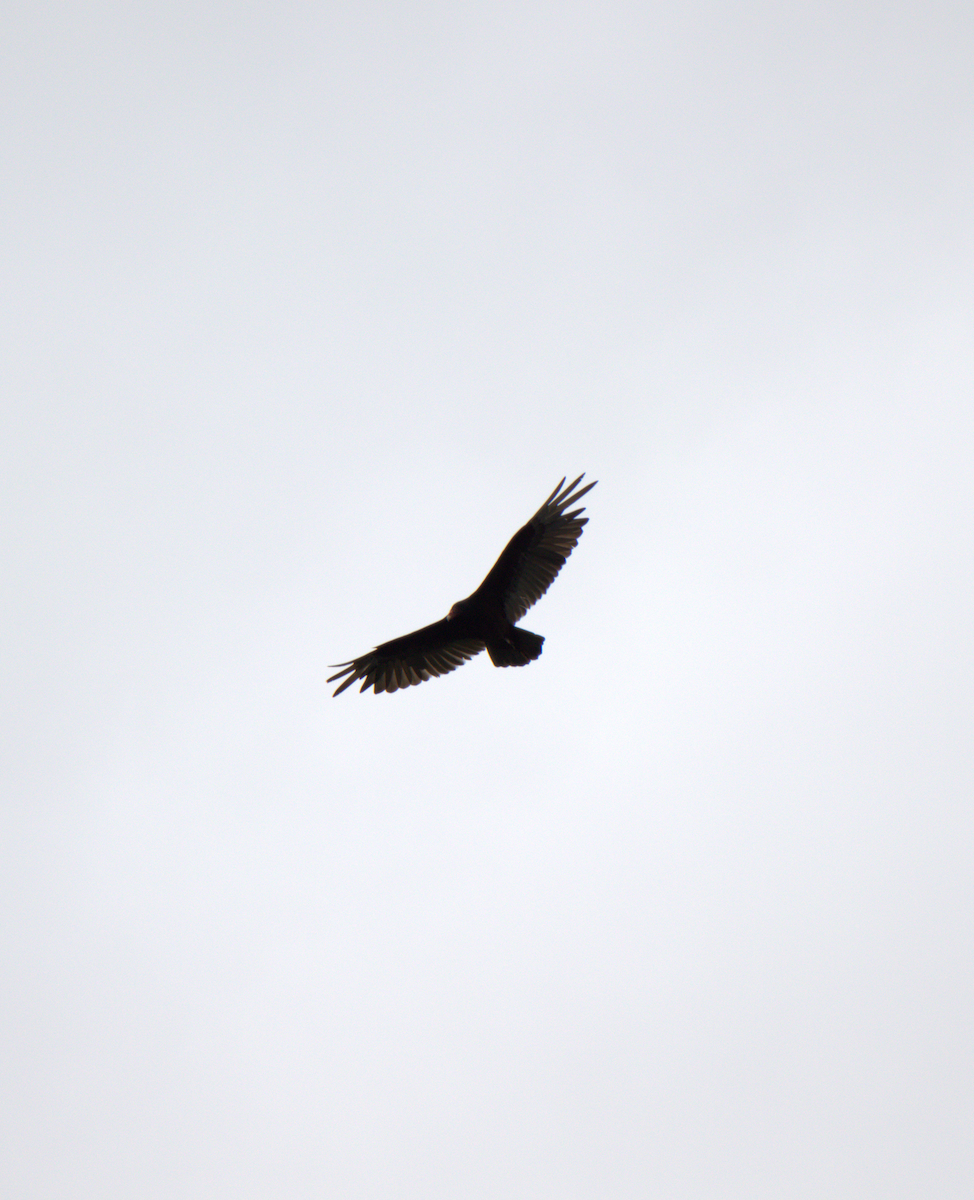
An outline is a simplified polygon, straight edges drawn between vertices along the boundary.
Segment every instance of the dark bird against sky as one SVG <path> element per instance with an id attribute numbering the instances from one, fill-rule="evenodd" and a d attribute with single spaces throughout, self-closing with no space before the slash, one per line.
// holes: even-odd
<path id="1" fill-rule="evenodd" d="M 588 518 L 580 516 L 585 507 L 564 511 L 594 487 L 597 480 L 575 491 L 584 474 L 566 487 L 564 478 L 534 516 L 512 538 L 475 593 L 453 605 L 446 617 L 417 631 L 385 643 L 355 660 L 335 665 L 343 668 L 326 681 L 330 683 L 347 676 L 334 693 L 335 697 L 361 678 L 361 692 L 373 687 L 375 693 L 395 691 L 450 672 L 486 648 L 494 666 L 521 666 L 540 657 L 544 637 L 515 625 L 546 592 L 577 543 Z"/>

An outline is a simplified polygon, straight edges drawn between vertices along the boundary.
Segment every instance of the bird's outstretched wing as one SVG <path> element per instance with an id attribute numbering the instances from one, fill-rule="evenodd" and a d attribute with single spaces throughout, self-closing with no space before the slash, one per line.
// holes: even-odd
<path id="1" fill-rule="evenodd" d="M 565 511 L 595 486 L 595 481 L 575 491 L 584 474 L 565 487 L 564 478 L 534 516 L 511 539 L 478 590 L 482 594 L 498 597 L 503 606 L 505 617 L 515 624 L 546 592 L 576 545 L 589 518 L 579 516 L 585 507 Z"/>
<path id="2" fill-rule="evenodd" d="M 343 668 L 326 681 L 330 683 L 347 676 L 332 695 L 336 696 L 361 678 L 363 682 L 360 691 L 373 687 L 375 693 L 394 692 L 401 688 L 420 684 L 430 678 L 451 672 L 485 649 L 485 642 L 479 639 L 458 637 L 456 626 L 452 628 L 446 617 L 428 626 L 378 646 L 369 653 L 349 662 L 335 665 Z"/>

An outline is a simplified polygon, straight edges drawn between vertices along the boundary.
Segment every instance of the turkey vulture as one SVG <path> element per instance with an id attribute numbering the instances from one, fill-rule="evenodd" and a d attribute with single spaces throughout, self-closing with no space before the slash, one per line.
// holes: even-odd
<path id="1" fill-rule="evenodd" d="M 326 681 L 330 683 L 347 676 L 334 693 L 335 697 L 361 678 L 361 692 L 373 687 L 375 693 L 395 691 L 450 672 L 486 648 L 495 667 L 526 665 L 540 656 L 544 638 L 515 625 L 546 592 L 577 543 L 588 518 L 579 516 L 585 508 L 564 511 L 593 487 L 597 480 L 575 491 L 584 474 L 566 487 L 564 478 L 534 516 L 511 539 L 487 576 L 473 595 L 454 604 L 446 617 L 424 628 L 385 643 L 357 659 L 336 666 L 343 668 Z"/>

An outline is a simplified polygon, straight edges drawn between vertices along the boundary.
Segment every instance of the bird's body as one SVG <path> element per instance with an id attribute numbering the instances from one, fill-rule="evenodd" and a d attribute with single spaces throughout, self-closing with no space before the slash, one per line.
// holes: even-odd
<path id="1" fill-rule="evenodd" d="M 362 678 L 360 691 L 391 692 L 451 671 L 486 648 L 494 666 L 521 666 L 540 657 L 544 637 L 518 627 L 516 623 L 546 591 L 574 548 L 588 519 L 579 515 L 585 509 L 565 510 L 595 486 L 595 481 L 574 492 L 584 475 L 566 487 L 564 478 L 531 520 L 514 535 L 478 589 L 464 600 L 455 603 L 446 618 L 377 647 L 372 652 L 345 664 L 328 682 L 345 678 L 335 692 L 335 696 Z"/>

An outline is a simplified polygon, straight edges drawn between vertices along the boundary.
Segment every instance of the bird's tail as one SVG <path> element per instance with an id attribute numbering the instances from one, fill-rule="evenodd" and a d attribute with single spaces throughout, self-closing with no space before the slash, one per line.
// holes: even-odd
<path id="1" fill-rule="evenodd" d="M 545 637 L 518 627 L 513 627 L 506 638 L 502 641 L 488 644 L 487 649 L 493 664 L 498 667 L 521 666 L 539 658 Z"/>

